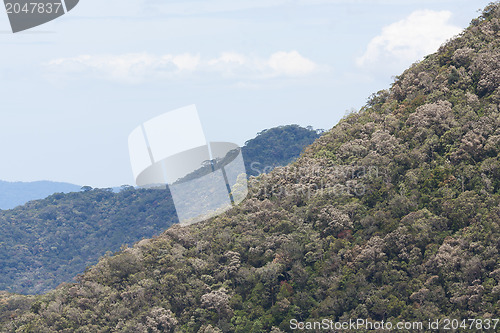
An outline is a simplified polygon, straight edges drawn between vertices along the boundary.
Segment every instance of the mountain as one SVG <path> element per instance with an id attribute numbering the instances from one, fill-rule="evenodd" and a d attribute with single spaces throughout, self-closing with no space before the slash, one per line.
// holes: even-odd
<path id="1" fill-rule="evenodd" d="M 300 322 L 306 327 L 315 321 L 332 319 L 330 331 L 342 331 L 333 324 L 359 319 L 387 327 L 402 322 L 423 326 L 412 331 L 438 331 L 429 328 L 429 321 L 439 320 L 441 331 L 455 319 L 461 330 L 496 331 L 500 310 L 500 109 L 500 2 L 488 6 L 463 33 L 397 77 L 391 89 L 373 94 L 363 109 L 349 115 L 308 147 L 300 158 L 289 166 L 277 168 L 267 175 L 250 179 L 251 190 L 247 199 L 234 209 L 204 222 L 185 227 L 173 226 L 157 237 L 142 241 L 111 256 L 103 258 L 79 277 L 77 283 L 64 284 L 42 296 L 0 295 L 0 317 L 3 332 L 287 332 Z M 357 331 L 369 331 L 367 323 Z"/>
<path id="2" fill-rule="evenodd" d="M 320 136 L 323 130 L 315 130 L 310 127 L 305 128 L 298 125 L 287 125 L 264 130 L 258 133 L 256 137 L 247 141 L 242 148 L 242 152 L 245 162 L 245 166 L 249 176 L 257 176 L 263 173 L 267 173 L 277 166 L 283 166 L 288 164 L 298 157 L 304 148 L 309 145 Z M 20 182 L 10 182 L 0 180 L 0 210 L 4 210 L 11 209 L 24 204 L 32 200 L 42 199 L 55 193 L 60 193 L 79 192 L 82 186 L 68 183 L 48 181 Z M 120 188 L 113 188 L 114 191 L 118 192 Z"/>
<path id="3" fill-rule="evenodd" d="M 80 191 L 81 186 L 68 183 L 47 181 L 23 182 L 9 182 L 0 180 L 0 209 L 2 210 L 11 209 L 17 206 L 22 205 L 29 201 L 44 198 L 54 193 L 63 193 L 76 192 Z"/>
<path id="4" fill-rule="evenodd" d="M 22 293 L 39 293 L 44 292 L 66 281 L 72 281 L 73 277 L 84 271 L 87 266 L 94 263 L 108 251 L 117 252 L 124 243 L 132 244 L 146 237 L 157 235 L 177 221 L 177 215 L 168 190 L 144 190 L 127 187 L 118 193 L 114 193 L 109 189 L 87 189 L 83 192 L 57 193 L 42 200 L 33 201 L 14 209 L 0 212 L 0 289 Z"/>
<path id="5" fill-rule="evenodd" d="M 256 137 L 246 142 L 242 148 L 242 152 L 248 176 L 258 176 L 261 174 L 270 172 L 274 167 L 287 165 L 295 160 L 301 153 L 305 147 L 313 143 L 323 132 L 323 130 L 315 130 L 310 127 L 304 128 L 297 125 L 286 125 L 264 130 L 258 133 Z"/>
<path id="6" fill-rule="evenodd" d="M 169 190 L 148 190 L 125 186 L 117 193 L 111 189 L 95 189 L 85 186 L 82 192 L 66 193 L 56 193 L 42 200 L 33 201 L 11 210 L 0 211 L 0 290 L 21 293 L 42 293 L 54 288 L 61 283 L 71 281 L 88 266 L 96 263 L 101 256 L 118 251 L 122 245 L 134 243 L 144 238 L 149 238 L 159 234 L 178 221 L 174 205 Z M 261 133 L 242 148 L 243 152 L 249 150 L 248 158 L 263 164 L 281 165 L 299 155 L 304 146 L 299 147 L 312 136 L 317 136 L 316 131 L 292 125 L 264 131 L 266 135 Z M 281 140 L 286 140 L 295 150 L 279 153 L 279 149 L 285 149 L 284 145 L 275 147 L 271 156 L 268 148 L 277 134 L 281 135 Z M 24 186 L 26 191 L 52 183 L 47 182 L 35 183 L 14 183 L 3 195 L 14 192 Z M 46 190 L 57 187 L 44 186 Z M 271 137 L 267 133 L 275 133 Z"/>

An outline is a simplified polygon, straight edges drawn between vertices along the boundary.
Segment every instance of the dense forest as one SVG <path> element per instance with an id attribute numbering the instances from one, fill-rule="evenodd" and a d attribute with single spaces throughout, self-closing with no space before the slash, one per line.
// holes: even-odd
<path id="1" fill-rule="evenodd" d="M 157 237 L 142 241 L 100 261 L 78 277 L 77 283 L 64 284 L 42 296 L 0 295 L 0 319 L 2 332 L 290 332 L 290 320 L 311 321 L 326 318 L 338 321 L 354 318 L 390 322 L 453 318 L 457 319 L 476 318 L 485 323 L 500 316 L 500 109 L 500 6 L 498 2 L 487 7 L 462 34 L 397 77 L 391 88 L 372 95 L 363 109 L 349 115 L 312 144 L 295 163 L 250 180 L 251 192 L 244 202 L 220 216 L 187 227 L 173 226 Z"/>
<path id="2" fill-rule="evenodd" d="M 115 193 L 110 189 L 94 189 L 84 186 L 82 192 L 65 193 L 56 193 L 42 200 L 32 201 L 23 206 L 0 212 L 0 290 L 28 294 L 42 293 L 54 288 L 62 282 L 71 282 L 76 275 L 83 272 L 86 267 L 97 262 L 99 258 L 109 252 L 116 252 L 125 244 L 132 244 L 144 238 L 148 238 L 159 234 L 178 221 L 174 205 L 168 190 L 156 190 L 136 189 L 130 186 L 123 186 L 119 193 Z M 242 147 L 243 155 L 248 150 L 247 158 L 262 165 L 284 165 L 292 158 L 297 158 L 305 146 L 311 142 L 311 138 L 317 136 L 316 131 L 292 125 L 267 130 L 248 142 Z M 276 135 L 290 133 L 286 138 L 293 151 L 281 141 L 274 142 Z M 23 184 L 23 188 L 50 188 L 44 183 Z M 15 191 L 19 190 L 19 184 L 10 184 L 15 186 L 10 188 Z M 8 187 L 4 195 L 9 195 Z M 280 149 L 287 151 L 280 153 Z"/>
<path id="3" fill-rule="evenodd" d="M 62 282 L 69 282 L 79 273 L 83 272 L 87 266 L 94 263 L 108 251 L 117 252 L 123 244 L 132 244 L 146 237 L 151 237 L 158 234 L 177 222 L 175 209 L 168 190 L 149 190 L 126 187 L 116 194 L 109 189 L 87 189 L 83 192 L 57 193 L 42 200 L 33 201 L 14 209 L 0 212 L 0 290 L 14 291 L 20 293 L 41 293 L 53 288 Z"/>
<path id="4" fill-rule="evenodd" d="M 269 173 L 274 167 L 287 165 L 296 159 L 301 153 L 305 147 L 313 143 L 319 137 L 323 130 L 314 130 L 310 127 L 304 128 L 297 125 L 286 125 L 264 130 L 258 133 L 255 138 L 248 140 L 242 148 L 242 152 L 248 176 L 258 176 L 263 173 Z"/>

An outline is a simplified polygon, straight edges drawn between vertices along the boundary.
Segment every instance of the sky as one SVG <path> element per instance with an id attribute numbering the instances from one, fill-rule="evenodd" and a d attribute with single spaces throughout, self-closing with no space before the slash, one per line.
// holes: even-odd
<path id="1" fill-rule="evenodd" d="M 461 32 L 489 1 L 477 0 L 226 0 L 81 0 L 74 9 L 60 18 L 25 32 L 12 34 L 5 10 L 0 13 L 0 155 L 0 179 L 10 181 L 52 180 L 96 187 L 114 187 L 126 184 L 135 185 L 129 158 L 127 140 L 133 129 L 148 120 L 169 111 L 192 104 L 196 104 L 207 141 L 227 141 L 242 145 L 262 130 L 280 125 L 295 124 L 329 130 L 351 109 L 359 109 L 372 93 L 387 88 L 403 70 Z"/>

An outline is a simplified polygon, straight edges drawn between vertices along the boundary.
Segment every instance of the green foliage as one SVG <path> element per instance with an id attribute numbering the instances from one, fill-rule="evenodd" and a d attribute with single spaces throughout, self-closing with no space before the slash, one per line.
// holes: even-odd
<path id="1" fill-rule="evenodd" d="M 137 190 L 130 186 L 117 194 L 105 189 L 94 189 L 88 188 L 84 191 L 65 194 L 57 193 L 42 200 L 34 201 L 14 209 L 0 212 L 0 289 L 21 293 L 41 293 L 53 288 L 63 282 L 69 282 L 78 274 L 82 273 L 86 267 L 95 263 L 108 251 L 117 252 L 123 244 L 132 244 L 144 238 L 149 238 L 160 233 L 171 225 L 178 222 L 169 192 L 165 190 Z"/>
<path id="2" fill-rule="evenodd" d="M 57 193 L 39 201 L 34 201 L 9 211 L 0 211 L 0 289 L 18 293 L 42 293 L 54 288 L 62 282 L 71 282 L 76 275 L 82 273 L 86 267 L 93 264 L 108 251 L 117 252 L 123 244 L 132 244 L 144 238 L 149 238 L 159 234 L 173 224 L 178 222 L 172 200 L 168 191 L 149 190 L 137 190 L 130 186 L 124 186 L 121 192 L 115 194 L 109 189 L 94 189 L 89 186 L 83 186 L 82 192 L 65 194 Z M 287 164 L 291 160 L 298 157 L 304 147 L 318 137 L 319 132 L 294 125 L 289 125 L 262 131 L 257 137 L 249 141 L 242 149 L 248 163 L 248 171 L 252 170 L 248 161 L 258 162 L 261 166 L 270 165 L 274 166 Z M 118 281 L 127 272 L 115 270 Z"/>
<path id="3" fill-rule="evenodd" d="M 493 4 L 463 34 L 403 73 L 388 92 L 373 96 L 365 108 L 344 118 L 337 126 L 322 136 L 292 165 L 278 168 L 258 179 L 250 178 L 251 192 L 247 200 L 219 217 L 184 228 L 173 226 L 158 237 L 140 242 L 111 257 L 104 257 L 73 284 L 66 284 L 38 298 L 4 295 L 0 300 L 0 318 L 5 332 L 35 331 L 40 332 L 152 332 L 160 329 L 178 332 L 270 332 L 289 331 L 289 319 L 358 318 L 389 321 L 427 321 L 431 318 L 498 318 L 500 314 L 500 195 L 499 180 L 500 77 L 493 61 L 499 54 L 498 24 L 500 17 L 500 3 Z M 47 217 L 57 221 L 57 212 L 46 210 Z M 449 81 L 454 65 L 460 78 Z"/>
<path id="4" fill-rule="evenodd" d="M 304 128 L 297 125 L 286 125 L 260 131 L 254 139 L 248 140 L 242 148 L 242 152 L 248 176 L 257 176 L 261 174 L 270 172 L 274 167 L 287 165 L 299 157 L 305 147 L 313 143 L 321 134 L 323 130 L 314 130 L 310 127 Z"/>

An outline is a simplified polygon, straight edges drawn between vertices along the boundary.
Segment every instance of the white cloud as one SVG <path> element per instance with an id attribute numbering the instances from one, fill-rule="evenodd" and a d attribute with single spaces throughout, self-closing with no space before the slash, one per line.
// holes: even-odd
<path id="1" fill-rule="evenodd" d="M 402 20 L 384 27 L 380 35 L 376 36 L 370 41 L 364 54 L 356 60 L 357 65 L 361 67 L 365 66 L 392 65 L 405 67 L 426 55 L 434 52 L 448 39 L 460 33 L 461 28 L 450 24 L 451 12 L 447 11 L 418 10 L 408 16 L 408 17 Z"/>
<path id="2" fill-rule="evenodd" d="M 282 51 L 271 54 L 267 59 L 254 56 L 247 56 L 239 53 L 229 52 L 222 53 L 219 57 L 204 59 L 200 56 L 188 53 L 175 55 L 174 54 L 156 55 L 145 53 L 136 53 L 116 55 L 82 55 L 74 57 L 54 59 L 45 64 L 49 76 L 56 77 L 60 79 L 90 77 L 129 83 L 137 83 L 150 80 L 190 77 L 200 74 L 218 75 L 226 78 L 258 80 L 282 77 L 300 77 L 314 74 L 321 67 L 317 64 L 301 55 L 296 51 L 287 52 Z"/>
<path id="3" fill-rule="evenodd" d="M 209 65 L 217 65 L 221 64 L 225 65 L 229 64 L 233 64 L 241 66 L 248 62 L 248 59 L 244 55 L 232 52 L 225 52 L 218 58 L 207 61 Z"/>
<path id="4" fill-rule="evenodd" d="M 290 52 L 278 52 L 273 54 L 270 58 L 268 62 L 269 67 L 273 69 L 277 74 L 281 74 L 287 76 L 297 76 L 306 75 L 309 73 L 313 72 L 317 69 L 317 65 L 313 62 L 303 57 L 296 51 Z"/>
<path id="5" fill-rule="evenodd" d="M 61 58 L 50 61 L 46 64 L 49 74 L 56 75 L 60 77 L 66 75 L 76 75 L 89 76 L 131 83 L 139 82 L 148 77 L 161 77 L 170 76 L 176 73 L 195 71 L 200 62 L 200 57 L 195 55 L 187 54 L 157 56 L 144 53 L 131 54 L 115 55 L 82 55 L 70 58 Z"/>
<path id="6" fill-rule="evenodd" d="M 193 71 L 197 69 L 197 68 L 200 64 L 200 56 L 196 55 L 186 54 L 180 54 L 182 55 L 172 56 L 166 56 L 162 57 L 167 61 L 170 61 L 177 67 L 179 71 Z"/>

